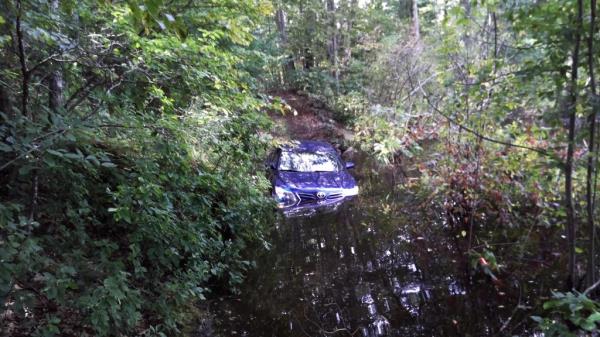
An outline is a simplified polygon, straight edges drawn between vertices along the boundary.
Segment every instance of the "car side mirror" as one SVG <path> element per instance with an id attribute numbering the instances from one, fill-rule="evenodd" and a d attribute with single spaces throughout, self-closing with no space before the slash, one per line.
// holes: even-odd
<path id="1" fill-rule="evenodd" d="M 355 167 L 355 164 L 352 162 L 349 161 L 345 163 L 345 168 L 347 169 L 351 169 Z"/>

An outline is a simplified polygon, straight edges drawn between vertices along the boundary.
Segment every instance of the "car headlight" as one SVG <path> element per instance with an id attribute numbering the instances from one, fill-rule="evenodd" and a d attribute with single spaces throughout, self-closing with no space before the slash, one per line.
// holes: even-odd
<path id="1" fill-rule="evenodd" d="M 348 189 L 344 189 L 344 196 L 353 196 L 358 195 L 358 186 L 354 186 L 353 188 Z"/>
<path id="2" fill-rule="evenodd" d="M 282 208 L 284 207 L 288 207 L 294 205 L 298 200 L 295 194 L 292 192 L 281 187 L 277 186 L 276 186 L 274 190 L 275 197 L 278 207 Z"/>

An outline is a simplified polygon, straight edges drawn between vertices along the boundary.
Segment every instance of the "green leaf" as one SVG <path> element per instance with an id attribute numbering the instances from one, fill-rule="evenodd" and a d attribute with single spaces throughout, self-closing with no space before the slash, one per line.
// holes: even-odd
<path id="1" fill-rule="evenodd" d="M 100 165 L 101 164 L 99 160 L 93 155 L 89 155 L 85 158 L 88 162 L 89 161 L 96 165 Z"/>
<path id="2" fill-rule="evenodd" d="M 594 322 L 586 321 L 585 321 L 580 324 L 581 328 L 587 331 L 592 331 L 596 330 L 597 326 Z"/>
<path id="3" fill-rule="evenodd" d="M 0 151 L 5 152 L 12 152 L 13 150 L 12 146 L 10 146 L 7 144 L 3 142 L 0 142 Z"/>
<path id="4" fill-rule="evenodd" d="M 588 321 L 595 322 L 600 321 L 600 312 L 593 312 L 587 319 Z"/>
<path id="5" fill-rule="evenodd" d="M 50 149 L 48 149 L 45 151 L 53 155 L 60 157 L 64 157 L 64 154 L 61 152 Z"/>
<path id="6" fill-rule="evenodd" d="M 549 310 L 547 309 L 553 308 L 560 304 L 560 301 L 556 300 L 551 300 L 543 303 L 543 309 L 545 310 Z"/>
<path id="7" fill-rule="evenodd" d="M 71 159 L 78 160 L 83 159 L 83 156 L 79 153 L 66 153 L 65 152 L 64 157 Z"/>

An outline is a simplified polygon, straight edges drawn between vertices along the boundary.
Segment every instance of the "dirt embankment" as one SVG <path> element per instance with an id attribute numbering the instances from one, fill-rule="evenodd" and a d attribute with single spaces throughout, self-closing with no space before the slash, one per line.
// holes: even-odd
<path id="1" fill-rule="evenodd" d="M 276 125 L 273 131 L 275 136 L 282 139 L 303 140 L 321 140 L 336 144 L 343 145 L 353 138 L 353 132 L 346 128 L 341 124 L 333 119 L 333 113 L 328 109 L 324 103 L 309 96 L 292 91 L 277 91 L 270 94 L 274 97 L 279 97 L 284 105 L 284 113 L 277 111 L 273 111 L 269 113 Z"/>

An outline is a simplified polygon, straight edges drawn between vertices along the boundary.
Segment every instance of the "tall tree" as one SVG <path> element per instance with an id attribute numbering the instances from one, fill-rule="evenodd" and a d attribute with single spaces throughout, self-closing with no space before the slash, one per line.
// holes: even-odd
<path id="1" fill-rule="evenodd" d="M 419 17 L 418 0 L 413 0 L 412 3 L 412 11 L 413 31 L 414 37 L 416 41 L 420 41 L 420 26 Z"/>
<path id="2" fill-rule="evenodd" d="M 583 5 L 582 0 L 577 0 L 577 9 L 576 24 L 574 30 L 574 47 L 571 58 L 570 86 L 569 90 L 568 113 L 568 136 L 567 155 L 564 167 L 565 177 L 565 205 L 567 217 L 567 221 L 566 225 L 567 229 L 568 251 L 568 279 L 567 286 L 569 289 L 575 286 L 575 269 L 576 257 L 575 253 L 576 241 L 576 218 L 573 200 L 573 160 L 575 144 L 575 127 L 577 110 L 578 88 L 577 84 L 579 63 L 581 36 L 583 25 Z"/>
<path id="3" fill-rule="evenodd" d="M 275 19 L 278 31 L 280 44 L 280 49 L 286 54 L 283 67 L 283 71 L 284 75 L 283 82 L 289 79 L 290 75 L 295 69 L 294 63 L 294 59 L 293 55 L 289 54 L 288 47 L 287 19 L 286 12 L 281 4 L 277 9 L 275 13 Z"/>
<path id="4" fill-rule="evenodd" d="M 63 74 L 60 63 L 57 62 L 53 65 L 54 69 L 50 73 L 48 83 L 49 81 L 49 91 L 48 95 L 49 99 L 49 107 L 52 112 L 57 112 L 59 108 L 63 106 L 64 102 L 64 83 Z M 52 0 L 50 3 L 50 11 L 51 17 L 59 18 L 59 0 Z"/>
<path id="5" fill-rule="evenodd" d="M 336 5 L 334 0 L 327 0 L 327 9 L 330 19 L 329 27 L 330 33 L 329 32 L 330 38 L 328 52 L 330 63 L 333 67 L 333 72 L 335 83 L 336 94 L 339 93 L 339 77 L 338 54 L 338 25 L 336 9 Z"/>
<path id="6" fill-rule="evenodd" d="M 586 206 L 589 241 L 588 264 L 588 287 L 595 283 L 596 277 L 595 246 L 596 234 L 594 218 L 594 210 L 595 202 L 594 198 L 595 192 L 594 179 L 596 167 L 597 146 L 595 137 L 596 131 L 596 119 L 598 106 L 597 97 L 596 82 L 594 70 L 594 41 L 596 10 L 596 0 L 591 0 L 590 5 L 590 23 L 587 42 L 588 69 L 590 81 L 590 92 L 591 112 L 588 118 L 589 130 L 589 146 L 588 144 L 589 152 L 587 160 L 586 185 Z"/>
<path id="7" fill-rule="evenodd" d="M 355 23 L 358 6 L 358 0 L 351 0 L 348 4 L 348 0 L 344 0 L 339 3 L 346 9 L 344 20 L 345 20 L 345 30 L 343 34 L 342 43 L 343 54 L 342 57 L 342 66 L 346 66 L 350 61 L 352 57 L 353 39 L 353 28 Z"/>

